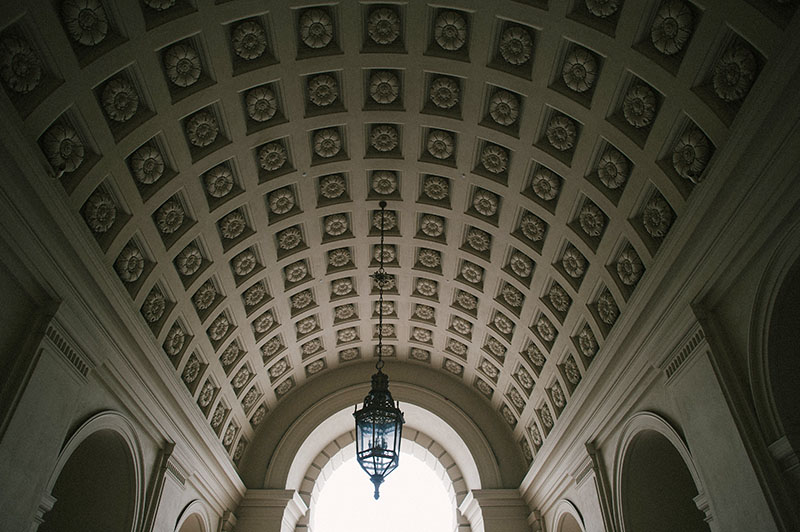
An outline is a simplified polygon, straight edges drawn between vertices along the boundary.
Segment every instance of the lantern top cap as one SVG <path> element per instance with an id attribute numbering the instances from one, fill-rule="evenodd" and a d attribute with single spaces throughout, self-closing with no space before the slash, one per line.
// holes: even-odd
<path id="1" fill-rule="evenodd" d="M 372 391 L 379 391 L 383 392 L 388 391 L 388 376 L 379 369 L 372 377 Z"/>

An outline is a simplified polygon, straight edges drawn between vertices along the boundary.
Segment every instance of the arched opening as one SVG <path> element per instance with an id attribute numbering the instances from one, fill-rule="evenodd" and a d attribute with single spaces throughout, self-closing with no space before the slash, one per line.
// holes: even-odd
<path id="1" fill-rule="evenodd" d="M 583 532 L 582 528 L 576 519 L 570 514 L 564 514 L 557 532 Z"/>
<path id="2" fill-rule="evenodd" d="M 456 527 L 456 511 L 454 502 L 444 485 L 443 477 L 437 475 L 431 466 L 410 453 L 404 451 L 401 456 L 402 466 L 388 476 L 381 488 L 383 493 L 378 501 L 372 499 L 371 485 L 354 458 L 347 459 L 327 478 L 312 507 L 313 517 L 311 521 L 314 532 L 370 532 L 378 528 L 386 532 L 403 532 L 409 530 L 424 532 L 453 532 Z"/>
<path id="3" fill-rule="evenodd" d="M 177 531 L 178 532 L 206 532 L 202 519 L 197 514 L 193 514 L 186 519 Z"/>
<path id="4" fill-rule="evenodd" d="M 419 530 L 427 532 L 452 532 L 459 523 L 461 531 L 469 531 L 469 521 L 461 515 L 458 508 L 468 493 L 463 473 L 454 457 L 428 435 L 410 427 L 404 431 L 401 449 L 401 466 L 391 474 L 381 488 L 381 499 L 378 506 L 387 506 L 383 515 L 388 515 L 393 506 L 398 513 L 408 513 L 409 507 L 419 514 L 424 507 L 440 516 L 435 519 L 422 519 L 396 530 Z M 362 509 L 378 509 L 373 500 L 368 478 L 355 461 L 354 431 L 341 435 L 316 456 L 304 474 L 304 479 L 311 484 L 310 492 L 301 490 L 300 495 L 309 506 L 308 523 L 314 532 L 328 532 L 361 530 L 359 526 L 374 525 L 375 521 L 364 517 Z M 340 512 L 345 506 L 351 509 L 349 517 L 356 515 L 358 519 L 351 521 L 344 519 L 339 521 L 339 529 L 331 528 L 324 508 L 325 502 L 320 506 L 322 492 L 328 493 L 329 500 L 342 496 L 345 500 L 348 492 L 354 501 L 344 500 L 337 502 Z M 349 486 L 344 481 L 331 485 L 331 480 L 341 472 L 353 483 Z M 396 520 L 384 519 L 385 523 L 401 522 L 399 516 Z M 427 488 L 428 500 L 422 500 L 426 490 L 420 487 Z"/>
<path id="5" fill-rule="evenodd" d="M 797 355 L 797 346 L 800 341 L 800 319 L 800 268 L 800 259 L 791 266 L 781 285 L 770 313 L 768 336 L 768 358 L 769 384 L 778 418 L 790 446 L 796 450 L 800 450 L 800 397 L 797 392 L 800 387 L 800 359 Z"/>
<path id="6" fill-rule="evenodd" d="M 43 524 L 39 528 L 39 532 L 105 532 L 110 530 L 131 531 L 135 523 L 136 485 L 135 469 L 130 449 L 122 436 L 114 430 L 105 429 L 93 433 L 84 439 L 73 451 L 60 471 L 51 493 L 56 500 L 52 510 L 45 515 Z"/>
<path id="7" fill-rule="evenodd" d="M 687 532 L 709 532 L 709 527 L 694 500 L 698 493 L 693 477 L 682 456 L 669 440 L 656 430 L 642 430 L 634 435 L 626 449 L 622 464 L 620 493 L 623 529 L 632 532 L 643 530 L 651 532 L 672 532 L 676 530 Z"/>

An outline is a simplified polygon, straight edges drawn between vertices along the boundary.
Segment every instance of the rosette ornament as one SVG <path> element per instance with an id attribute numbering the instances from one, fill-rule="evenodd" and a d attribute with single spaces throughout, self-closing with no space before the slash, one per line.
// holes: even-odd
<path id="1" fill-rule="evenodd" d="M 578 221 L 581 228 L 585 234 L 591 237 L 596 238 L 601 236 L 605 226 L 605 216 L 601 210 L 594 204 L 590 202 L 586 202 L 580 210 L 578 217 Z"/>
<path id="2" fill-rule="evenodd" d="M 36 53 L 27 41 L 14 36 L 6 36 L 0 42 L 0 79 L 13 91 L 20 94 L 25 94 L 34 90 L 41 82 L 43 71 L 41 61 Z"/>
<path id="3" fill-rule="evenodd" d="M 250 118 L 257 122 L 264 122 L 269 120 L 274 117 L 277 111 L 277 99 L 274 92 L 270 88 L 262 86 L 254 88 L 247 92 L 245 101 L 247 113 Z"/>
<path id="4" fill-rule="evenodd" d="M 673 221 L 673 212 L 668 203 L 659 194 L 648 201 L 642 213 L 642 222 L 647 232 L 654 238 L 661 238 L 665 237 Z"/>
<path id="5" fill-rule="evenodd" d="M 533 268 L 533 261 L 526 255 L 518 251 L 514 251 L 511 256 L 509 262 L 511 270 L 518 276 L 522 278 L 526 278 L 531 275 Z"/>
<path id="6" fill-rule="evenodd" d="M 501 57 L 508 63 L 515 66 L 525 64 L 530 60 L 533 49 L 533 40 L 529 32 L 521 26 L 511 26 L 503 31 L 500 38 L 499 49 Z"/>
<path id="7" fill-rule="evenodd" d="M 53 168 L 60 172 L 73 172 L 80 166 L 84 159 L 85 155 L 85 149 L 82 141 L 73 127 L 67 124 L 61 124 L 57 123 L 49 128 L 42 137 L 41 143 L 46 157 Z"/>
<path id="8" fill-rule="evenodd" d="M 672 161 L 673 167 L 680 176 L 695 183 L 699 183 L 702 179 L 702 174 L 706 167 L 711 156 L 711 147 L 709 139 L 698 128 L 692 127 L 684 132 L 678 140 L 673 148 Z"/>
<path id="9" fill-rule="evenodd" d="M 439 216 L 430 214 L 426 214 L 421 217 L 420 222 L 420 229 L 422 233 L 430 237 L 435 238 L 441 237 L 444 233 L 445 223 L 443 218 Z"/>
<path id="10" fill-rule="evenodd" d="M 223 164 L 220 164 L 205 173 L 204 179 L 206 190 L 209 195 L 214 198 L 222 198 L 229 194 L 233 188 L 234 182 L 233 174 L 229 167 Z"/>
<path id="11" fill-rule="evenodd" d="M 616 13 L 619 8 L 620 2 L 619 0 L 585 0 L 586 7 L 591 14 L 599 18 L 606 18 Z"/>
<path id="12" fill-rule="evenodd" d="M 397 190 L 398 182 L 397 176 L 395 172 L 384 170 L 380 170 L 373 172 L 371 184 L 373 191 L 378 194 L 385 195 L 392 194 Z"/>
<path id="13" fill-rule="evenodd" d="M 656 97 L 653 90 L 645 85 L 641 84 L 637 84 L 630 88 L 623 100 L 623 115 L 626 121 L 632 126 L 636 128 L 643 128 L 651 125 L 655 117 L 656 107 Z"/>
<path id="14" fill-rule="evenodd" d="M 346 192 L 346 182 L 344 178 L 341 174 L 331 174 L 320 179 L 320 194 L 327 199 L 335 199 L 340 197 Z"/>
<path id="15" fill-rule="evenodd" d="M 156 212 L 156 222 L 160 232 L 164 235 L 168 235 L 176 232 L 183 224 L 185 217 L 185 211 L 179 200 L 175 199 L 170 199 L 161 206 Z"/>
<path id="16" fill-rule="evenodd" d="M 223 237 L 228 240 L 233 240 L 240 236 L 244 231 L 247 226 L 246 218 L 240 211 L 233 211 L 221 219 L 219 223 L 220 232 Z"/>
<path id="17" fill-rule="evenodd" d="M 526 238 L 535 242 L 543 240 L 546 230 L 546 225 L 543 221 L 532 213 L 526 212 L 522 217 L 520 224 L 520 230 Z"/>
<path id="18" fill-rule="evenodd" d="M 562 68 L 562 78 L 567 87 L 575 92 L 582 93 L 588 91 L 593 85 L 596 79 L 598 68 L 595 56 L 590 51 L 577 47 L 571 50 L 566 59 Z"/>
<path id="19" fill-rule="evenodd" d="M 107 232 L 112 226 L 116 220 L 117 208 L 110 194 L 102 190 L 98 189 L 88 198 L 84 207 L 84 217 L 89 228 L 96 234 L 102 234 Z"/>
<path id="20" fill-rule="evenodd" d="M 316 132 L 314 136 L 314 151 L 320 158 L 331 158 L 338 154 L 341 150 L 342 144 L 339 132 L 334 128 L 327 128 Z"/>
<path id="21" fill-rule="evenodd" d="M 557 150 L 562 151 L 566 151 L 573 148 L 577 139 L 577 129 L 574 121 L 564 115 L 558 114 L 549 120 L 545 133 L 548 141 L 551 146 Z"/>
<path id="22" fill-rule="evenodd" d="M 290 227 L 278 233 L 277 238 L 280 249 L 287 251 L 292 250 L 302 243 L 302 232 L 296 227 Z"/>
<path id="23" fill-rule="evenodd" d="M 333 23 L 330 16 L 324 10 L 316 8 L 312 8 L 304 11 L 300 18 L 300 37 L 302 42 L 311 49 L 320 49 L 326 47 L 333 40 Z"/>
<path id="24" fill-rule="evenodd" d="M 426 144 L 428 153 L 435 158 L 442 160 L 450 158 L 453 154 L 454 148 L 454 141 L 452 135 L 448 132 L 441 130 L 433 130 L 428 135 L 427 142 Z"/>
<path id="25" fill-rule="evenodd" d="M 507 151 L 501 147 L 493 144 L 489 144 L 484 147 L 481 152 L 480 161 L 484 169 L 493 174 L 500 174 L 506 171 L 508 167 L 509 156 Z"/>
<path id="26" fill-rule="evenodd" d="M 757 68 L 755 54 L 746 46 L 742 44 L 736 44 L 729 47 L 715 65 L 712 80 L 714 90 L 717 96 L 727 102 L 737 101 L 743 99 L 749 91 L 755 79 Z"/>
<path id="27" fill-rule="evenodd" d="M 135 179 L 140 183 L 146 185 L 153 184 L 163 176 L 166 166 L 162 155 L 158 149 L 151 145 L 145 145 L 136 150 L 130 159 L 131 170 Z"/>
<path id="28" fill-rule="evenodd" d="M 231 40 L 232 46 L 235 54 L 242 59 L 247 60 L 253 60 L 262 56 L 266 50 L 267 45 L 266 34 L 262 26 L 254 21 L 246 21 L 237 25 L 233 30 Z"/>
<path id="29" fill-rule="evenodd" d="M 628 161 L 623 154 L 613 147 L 608 147 L 601 156 L 599 161 L 597 170 L 600 181 L 609 189 L 614 190 L 622 186 L 627 180 L 629 173 L 629 165 Z"/>
<path id="30" fill-rule="evenodd" d="M 665 55 L 673 55 L 682 50 L 687 43 L 693 31 L 693 14 L 687 3 L 681 0 L 667 0 L 659 7 L 651 29 L 651 42 L 658 51 Z"/>
<path id="31" fill-rule="evenodd" d="M 444 11 L 437 16 L 434 25 L 434 38 L 437 44 L 443 49 L 449 51 L 456 51 L 462 48 L 466 42 L 467 36 L 467 23 L 462 15 L 454 11 Z"/>
<path id="32" fill-rule="evenodd" d="M 205 147 L 211 145 L 217 138 L 220 131 L 219 125 L 216 118 L 212 112 L 208 111 L 201 111 L 194 114 L 186 123 L 185 130 L 191 144 L 199 148 Z"/>
<path id="33" fill-rule="evenodd" d="M 571 278 L 578 279 L 582 277 L 586 270 L 587 262 L 584 256 L 575 248 L 571 246 L 568 246 L 562 257 L 561 263 L 564 270 Z"/>
<path id="34" fill-rule="evenodd" d="M 198 81 L 202 72 L 202 65 L 199 55 L 195 49 L 188 44 L 180 43 L 170 47 L 165 53 L 163 57 L 163 61 L 168 79 L 175 85 L 182 88 L 189 87 Z"/>
<path id="35" fill-rule="evenodd" d="M 382 7 L 373 10 L 370 14 L 367 21 L 367 33 L 374 43 L 381 45 L 388 45 L 394 43 L 400 35 L 400 20 L 396 13 L 390 8 Z"/>
<path id="36" fill-rule="evenodd" d="M 478 189 L 473 196 L 472 205 L 479 214 L 489 217 L 494 216 L 497 212 L 499 205 L 499 197 L 492 192 L 482 189 Z"/>
<path id="37" fill-rule="evenodd" d="M 333 103 L 338 98 L 339 94 L 338 85 L 336 79 L 332 76 L 328 74 L 320 74 L 310 79 L 307 86 L 309 98 L 312 103 L 319 107 L 326 107 Z"/>
<path id="38" fill-rule="evenodd" d="M 149 293 L 145 299 L 141 309 L 141 313 L 147 322 L 152 324 L 158 322 L 164 314 L 166 307 L 166 300 L 164 296 L 158 288 L 154 287 Z"/>
<path id="39" fill-rule="evenodd" d="M 288 188 L 282 188 L 269 194 L 268 199 L 269 208 L 272 213 L 276 215 L 283 215 L 288 213 L 296 206 L 296 201 L 294 193 Z"/>
<path id="40" fill-rule="evenodd" d="M 102 93 L 102 104 L 106 114 L 111 120 L 118 122 L 125 122 L 131 119 L 135 114 L 138 109 L 139 103 L 139 97 L 132 83 L 123 77 L 119 77 L 109 81 L 105 86 Z"/>
<path id="41" fill-rule="evenodd" d="M 190 244 L 179 253 L 175 260 L 176 267 L 181 275 L 186 276 L 190 276 L 196 273 L 202 265 L 203 261 L 203 257 L 201 252 L 194 244 Z"/>
<path id="42" fill-rule="evenodd" d="M 370 134 L 370 144 L 377 152 L 390 152 L 394 150 L 398 147 L 399 139 L 398 132 L 394 126 L 386 124 L 381 124 L 373 128 Z"/>
<path id="43" fill-rule="evenodd" d="M 620 255 L 617 259 L 616 264 L 616 271 L 621 281 L 628 286 L 634 286 L 640 279 L 644 271 L 644 266 L 640 258 L 636 252 L 632 247 L 628 246 Z"/>
<path id="44" fill-rule="evenodd" d="M 516 95 L 508 91 L 502 90 L 498 90 L 491 98 L 489 104 L 489 113 L 492 119 L 498 124 L 504 126 L 509 126 L 517 121 L 519 114 L 519 101 Z"/>
<path id="45" fill-rule="evenodd" d="M 85 46 L 94 46 L 102 42 L 107 36 L 109 29 L 109 22 L 104 8 L 99 0 L 64 0 L 61 5 L 61 16 L 68 34 L 73 41 Z"/>
<path id="46" fill-rule="evenodd" d="M 434 200 L 439 201 L 443 200 L 449 196 L 449 184 L 447 179 L 439 176 L 427 175 L 423 182 L 423 191 L 425 195 Z"/>
<path id="47" fill-rule="evenodd" d="M 144 270 L 145 262 L 143 254 L 135 244 L 129 243 L 122 250 L 114 263 L 114 267 L 121 280 L 126 283 L 132 283 L 137 281 L 141 276 Z"/>
<path id="48" fill-rule="evenodd" d="M 619 315 L 619 309 L 613 297 L 609 291 L 606 288 L 600 295 L 597 300 L 596 303 L 597 312 L 602 322 L 609 326 L 614 324 Z"/>
<path id="49" fill-rule="evenodd" d="M 429 97 L 436 107 L 443 109 L 450 109 L 457 105 L 460 96 L 460 92 L 458 84 L 455 80 L 447 77 L 438 77 L 432 81 L 429 91 Z"/>
<path id="50" fill-rule="evenodd" d="M 250 250 L 246 250 L 235 257 L 232 263 L 233 272 L 238 276 L 244 276 L 249 274 L 254 270 L 258 263 L 256 255 Z"/>
<path id="51" fill-rule="evenodd" d="M 390 71 L 382 70 L 373 73 L 370 78 L 369 87 L 370 98 L 377 103 L 384 105 L 394 103 L 399 96 L 400 84 L 398 77 Z"/>
<path id="52" fill-rule="evenodd" d="M 545 201 L 550 201 L 555 199 L 558 195 L 560 188 L 560 182 L 555 173 L 548 169 L 540 166 L 533 175 L 531 183 L 531 188 L 536 196 Z"/>
<path id="53" fill-rule="evenodd" d="M 258 155 L 259 166 L 266 171 L 275 171 L 281 168 L 286 163 L 288 156 L 287 152 L 283 145 L 278 142 L 271 142 L 259 148 Z"/>

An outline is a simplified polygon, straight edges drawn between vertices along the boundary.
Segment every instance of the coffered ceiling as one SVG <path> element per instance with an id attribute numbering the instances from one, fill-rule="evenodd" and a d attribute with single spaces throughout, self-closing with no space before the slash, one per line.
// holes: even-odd
<path id="1" fill-rule="evenodd" d="M 167 359 L 235 462 L 266 413 L 319 373 L 374 356 L 377 294 L 369 276 L 377 264 L 377 201 L 388 201 L 386 264 L 394 282 L 386 297 L 386 357 L 435 368 L 485 397 L 506 421 L 530 461 L 564 410 L 648 270 L 662 258 L 658 251 L 737 125 L 736 117 L 796 8 L 793 1 L 720 2 L 604 0 L 451 1 L 446 7 L 424 3 L 329 3 L 181 0 L 110 1 L 106 0 L 4 2 L 5 23 L 0 32 L 0 71 L 5 95 L 59 180 L 53 181 L 99 258 L 129 296 L 127 304 L 148 325 Z"/>

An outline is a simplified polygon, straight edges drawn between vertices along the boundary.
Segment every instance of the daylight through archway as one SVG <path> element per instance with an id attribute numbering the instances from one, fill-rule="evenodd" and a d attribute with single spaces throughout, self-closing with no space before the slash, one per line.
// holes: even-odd
<path id="1" fill-rule="evenodd" d="M 442 478 L 425 462 L 410 453 L 402 452 L 401 457 L 401 466 L 387 477 L 381 488 L 381 497 L 378 501 L 373 500 L 371 483 L 354 458 L 348 459 L 339 466 L 327 480 L 312 508 L 312 532 L 371 532 L 377 529 L 387 532 L 401 532 L 411 530 L 419 532 L 452 532 L 456 525 L 456 511 Z"/>

